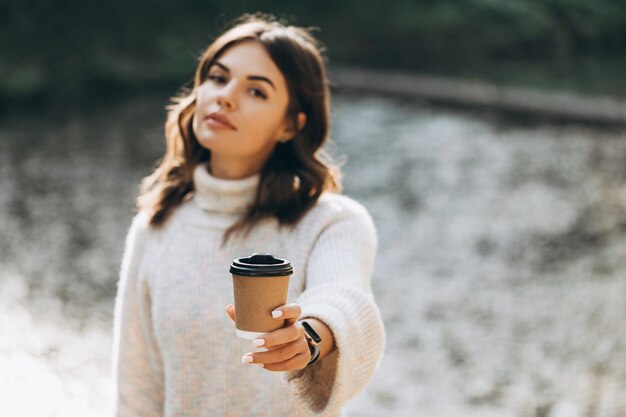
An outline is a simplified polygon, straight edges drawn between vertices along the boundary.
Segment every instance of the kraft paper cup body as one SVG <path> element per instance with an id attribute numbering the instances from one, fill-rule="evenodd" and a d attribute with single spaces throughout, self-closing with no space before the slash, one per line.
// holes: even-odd
<path id="1" fill-rule="evenodd" d="M 233 281 L 233 290 L 236 313 L 236 320 L 235 324 L 237 336 L 246 339 L 255 339 L 267 333 L 283 327 L 285 320 L 272 317 L 272 311 L 287 303 L 287 298 L 291 268 L 288 261 L 265 254 L 254 254 L 249 257 L 236 259 L 231 266 L 231 270 Z"/>
<path id="2" fill-rule="evenodd" d="M 256 335 L 247 335 L 243 332 L 259 333 L 264 334 L 281 328 L 284 324 L 284 320 L 273 318 L 271 313 L 276 308 L 286 304 L 289 280 L 290 276 L 270 277 L 256 277 L 242 276 L 233 274 L 233 284 L 236 313 L 236 328 L 242 331 L 239 336 L 248 336 L 245 338 L 256 338 Z"/>

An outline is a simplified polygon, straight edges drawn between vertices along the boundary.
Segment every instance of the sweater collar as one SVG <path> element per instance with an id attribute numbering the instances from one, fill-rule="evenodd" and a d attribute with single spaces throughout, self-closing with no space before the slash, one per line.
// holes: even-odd
<path id="1" fill-rule="evenodd" d="M 197 164 L 194 170 L 193 177 L 195 192 L 194 199 L 201 208 L 206 211 L 229 213 L 245 213 L 253 203 L 255 198 L 258 185 L 260 178 L 260 174 L 256 174 L 242 179 L 223 179 L 215 177 L 209 172 L 208 162 Z"/>

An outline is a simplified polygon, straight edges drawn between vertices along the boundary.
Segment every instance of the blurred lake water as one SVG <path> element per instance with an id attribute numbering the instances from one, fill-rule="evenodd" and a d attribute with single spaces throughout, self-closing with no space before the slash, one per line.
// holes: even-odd
<path id="1" fill-rule="evenodd" d="M 371 211 L 379 231 L 379 249 L 373 286 L 387 329 L 386 354 L 375 377 L 367 389 L 347 406 L 347 416 L 517 416 L 556 417 L 575 416 L 620 417 L 626 415 L 626 331 L 626 131 L 576 125 L 524 124 L 494 116 L 430 108 L 418 103 L 391 98 L 338 94 L 334 96 L 331 153 L 344 160 L 345 193 L 362 202 Z M 110 353 L 112 312 L 120 260 L 138 183 L 164 151 L 162 127 L 167 96 L 132 98 L 111 106 L 57 117 L 11 119 L 0 128 L 0 416 L 106 416 L 111 400 Z"/>

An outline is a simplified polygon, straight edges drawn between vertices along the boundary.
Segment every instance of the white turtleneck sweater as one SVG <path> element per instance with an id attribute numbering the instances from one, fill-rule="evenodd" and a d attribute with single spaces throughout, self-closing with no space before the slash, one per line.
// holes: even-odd
<path id="1" fill-rule="evenodd" d="M 334 193 L 324 193 L 295 229 L 279 228 L 276 219 L 267 219 L 253 229 L 248 237 L 234 236 L 221 248 L 223 232 L 243 214 L 253 201 L 260 175 L 238 180 L 217 179 L 209 173 L 206 165 L 198 165 L 194 172 L 194 196 L 179 206 L 162 228 L 154 229 L 148 225 L 148 216 L 142 212 L 135 216 L 127 236 L 116 302 L 114 326 L 113 370 L 116 387 L 115 415 L 120 417 L 253 416 L 341 416 L 341 406 L 366 387 L 380 361 L 384 346 L 384 327 L 371 290 L 371 278 L 376 252 L 377 238 L 374 223 L 364 207 L 350 198 Z M 254 350 L 251 341 L 237 338 L 233 323 L 224 311 L 233 300 L 232 280 L 229 270 L 232 259 L 263 251 L 290 261 L 293 267 L 287 302 L 295 302 L 303 308 L 301 318 L 312 317 L 323 321 L 333 332 L 336 349 L 321 360 L 300 371 L 275 372 L 242 363 L 241 356 Z"/>

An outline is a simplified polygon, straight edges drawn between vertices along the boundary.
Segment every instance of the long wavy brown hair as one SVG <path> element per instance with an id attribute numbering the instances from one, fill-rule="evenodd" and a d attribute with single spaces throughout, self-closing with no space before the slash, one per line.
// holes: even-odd
<path id="1" fill-rule="evenodd" d="M 178 206 L 194 194 L 193 172 L 196 165 L 210 160 L 211 152 L 200 145 L 191 128 L 196 104 L 196 91 L 207 78 L 210 67 L 227 49 L 241 42 L 252 40 L 259 42 L 266 50 L 285 78 L 289 97 L 286 115 L 296 127 L 298 112 L 306 114 L 306 124 L 291 140 L 277 144 L 261 171 L 259 183 L 254 201 L 248 211 L 224 233 L 225 243 L 233 232 L 249 232 L 261 219 L 274 216 L 281 226 L 286 225 L 294 226 L 316 202 L 323 191 L 341 192 L 341 172 L 322 147 L 329 139 L 330 88 L 326 73 L 324 47 L 310 32 L 314 29 L 286 25 L 268 14 L 245 14 L 234 22 L 232 27 L 212 42 L 201 55 L 195 74 L 193 88 L 182 88 L 167 107 L 167 118 L 165 123 L 166 151 L 153 172 L 142 181 L 140 194 L 137 199 L 137 209 L 149 211 L 151 227 L 162 226 Z"/>

